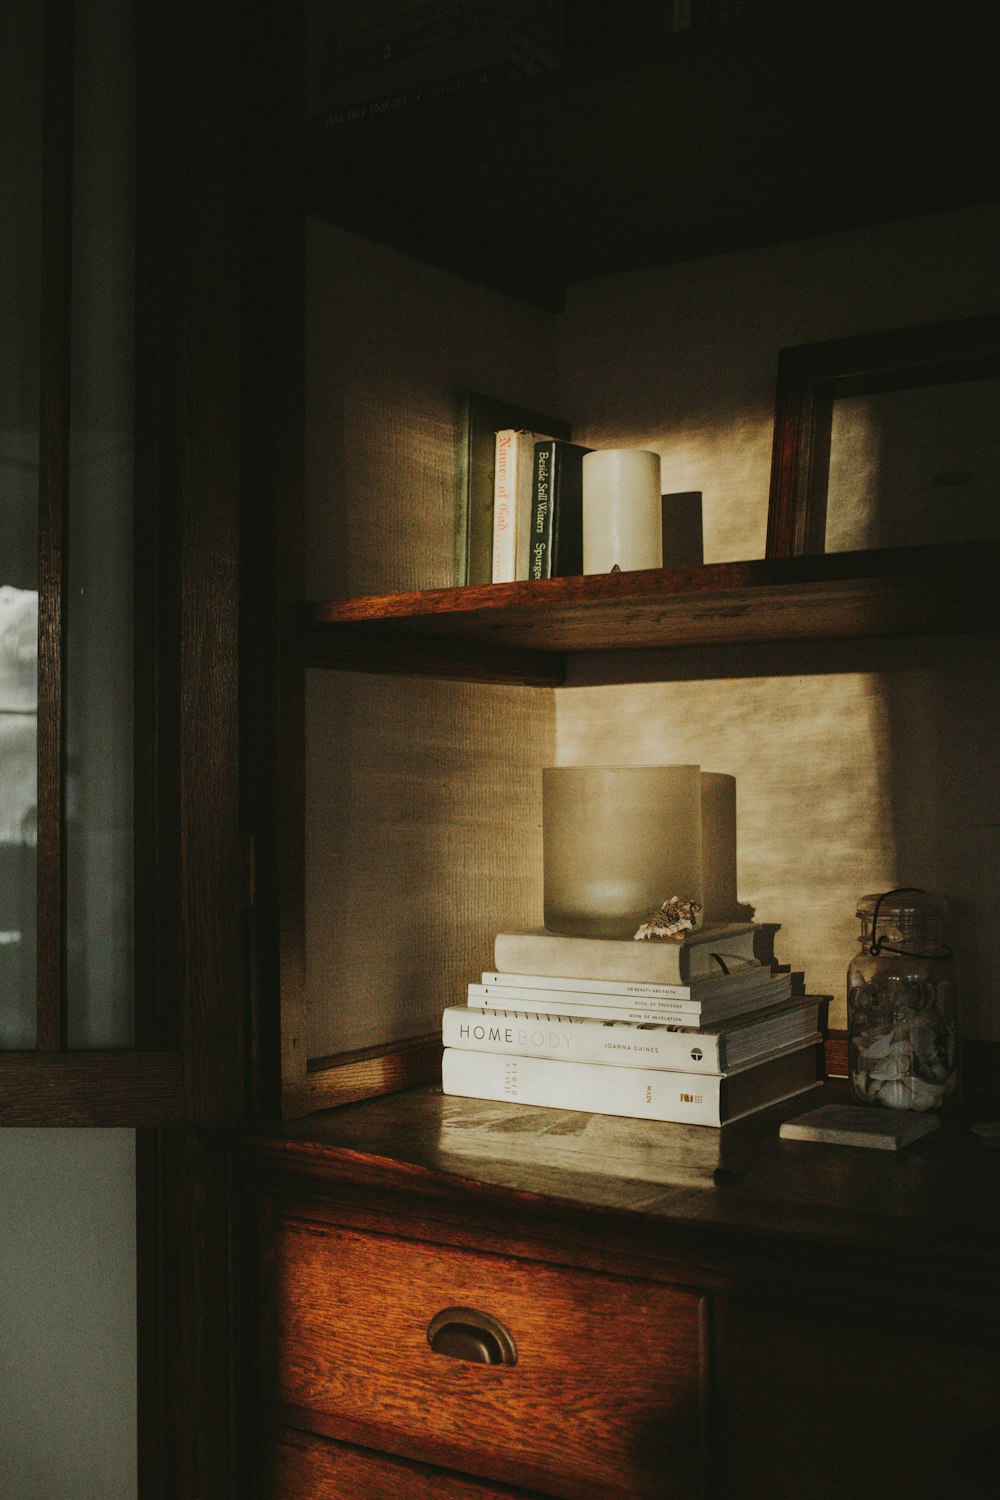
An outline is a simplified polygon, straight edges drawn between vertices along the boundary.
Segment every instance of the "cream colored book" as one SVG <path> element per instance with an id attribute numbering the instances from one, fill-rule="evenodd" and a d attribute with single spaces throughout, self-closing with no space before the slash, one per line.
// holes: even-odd
<path id="1" fill-rule="evenodd" d="M 443 1013 L 442 1043 L 461 1049 L 697 1073 L 716 1074 L 819 1038 L 819 999 L 793 999 L 751 1015 L 705 1027 L 550 1015 L 527 1015 L 511 1010 L 489 1011 L 461 1006 L 448 1007 Z"/>
<path id="2" fill-rule="evenodd" d="M 504 973 L 579 978 L 591 980 L 632 981 L 662 984 L 686 984 L 701 975 L 722 973 L 727 969 L 752 961 L 756 928 L 754 923 L 708 924 L 685 934 L 682 941 L 590 938 L 560 935 L 541 928 L 497 934 L 494 946 L 494 970 Z"/>
<path id="3" fill-rule="evenodd" d="M 723 1075 L 706 1075 L 658 1069 L 622 1067 L 528 1056 L 500 1054 L 445 1048 L 442 1061 L 442 1089 L 445 1094 L 585 1112 L 717 1127 L 819 1085 L 819 1047 L 811 1044 Z"/>

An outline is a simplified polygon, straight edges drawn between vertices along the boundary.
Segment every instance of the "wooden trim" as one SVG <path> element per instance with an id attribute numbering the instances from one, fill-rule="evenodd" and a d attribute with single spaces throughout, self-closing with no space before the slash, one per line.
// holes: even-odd
<path id="1" fill-rule="evenodd" d="M 182 964 L 180 922 L 179 763 L 180 517 L 177 499 L 182 456 L 172 400 L 178 303 L 174 262 L 170 252 L 177 198 L 175 144 L 164 122 L 177 101 L 162 40 L 163 20 L 142 5 L 136 7 L 135 170 L 135 459 L 133 539 L 134 595 L 134 874 L 135 1031 L 137 1045 L 179 1046 L 181 1031 Z"/>
<path id="2" fill-rule="evenodd" d="M 1000 373 L 1000 316 L 983 316 L 786 348 L 779 352 L 766 553 L 768 559 L 825 552 L 826 509 L 833 401 L 839 397 L 981 378 Z"/>
<path id="3" fill-rule="evenodd" d="M 129 1127 L 159 1125 L 181 1119 L 183 1096 L 181 1059 L 178 1053 L 125 1051 L 0 1053 L 0 1121 L 3 1125 L 44 1126 Z"/>
<path id="4" fill-rule="evenodd" d="M 253 1232 L 249 1204 L 239 1190 L 228 1142 L 185 1126 L 139 1132 L 137 1143 L 137 1282 L 139 1353 L 138 1421 L 139 1488 L 144 1500 L 192 1500 L 199 1496 L 220 1500 L 245 1500 L 258 1495 L 253 1436 L 260 1409 L 253 1396 L 254 1375 Z"/>
<path id="5" fill-rule="evenodd" d="M 1000 605 L 994 583 L 1000 568 L 1000 541 L 909 547 L 789 557 L 506 584 L 449 588 L 317 602 L 304 608 L 300 647 L 307 664 L 421 675 L 445 674 L 483 680 L 559 685 L 565 665 L 557 653 L 590 652 L 988 630 L 1000 628 Z"/>
<path id="6" fill-rule="evenodd" d="M 847 1065 L 847 1032 L 843 1030 L 832 1030 L 827 1032 L 824 1041 L 824 1056 L 825 1070 L 828 1077 L 846 1077 L 848 1072 Z"/>
<path id="7" fill-rule="evenodd" d="M 309 1060 L 307 1075 L 308 1106 L 310 1111 L 322 1110 L 383 1094 L 397 1092 L 428 1083 L 440 1082 L 441 1034 L 434 1033 L 379 1047 L 363 1049 L 337 1056 Z"/>
<path id="8" fill-rule="evenodd" d="M 239 696 L 242 208 L 240 188 L 239 5 L 228 3 L 206 6 L 137 7 L 139 188 L 137 210 L 140 253 L 137 369 L 150 384 L 139 395 L 141 502 L 162 560 L 152 577 L 154 658 L 138 664 L 158 702 L 141 725 L 139 785 L 157 799 L 146 812 L 136 852 L 151 852 L 152 869 L 139 886 L 140 939 L 153 949 L 141 955 L 144 1013 L 183 1050 L 186 1116 L 199 1124 L 237 1123 L 245 1112 L 249 1051 L 246 997 L 246 873 L 239 766 Z M 149 968 L 162 952 L 176 989 Z"/>
<path id="9" fill-rule="evenodd" d="M 241 155 L 244 173 L 241 255 L 243 328 L 250 331 L 241 348 L 242 591 L 240 620 L 242 761 L 244 828 L 252 870 L 252 900 L 248 916 L 251 1031 L 250 1108 L 255 1115 L 300 1114 L 306 1110 L 307 1017 L 305 1004 L 302 857 L 304 834 L 304 680 L 301 658 L 286 647 L 302 595 L 304 448 L 303 444 L 305 252 L 303 130 L 303 38 L 300 27 L 259 6 L 243 11 L 243 109 Z"/>
<path id="10" fill-rule="evenodd" d="M 70 399 L 73 118 L 73 0 L 46 0 L 44 24 L 41 238 L 38 583 L 39 602 L 38 651 L 37 771 L 38 777 L 36 1046 L 46 1052 L 58 1052 L 66 1043 L 64 782 L 64 617 L 62 605 L 65 579 Z"/>
<path id="11" fill-rule="evenodd" d="M 326 633 L 321 627 L 305 630 L 302 639 L 302 655 L 305 666 L 371 673 L 398 673 L 439 678 L 553 687 L 565 684 L 567 672 L 565 656 L 561 653 L 489 646 L 431 636 L 384 633 L 346 624 Z"/>

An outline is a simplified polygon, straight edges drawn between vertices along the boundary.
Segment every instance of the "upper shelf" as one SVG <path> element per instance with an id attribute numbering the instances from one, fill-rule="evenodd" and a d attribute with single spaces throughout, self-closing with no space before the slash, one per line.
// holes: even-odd
<path id="1" fill-rule="evenodd" d="M 990 541 L 717 564 L 496 585 L 438 589 L 313 603 L 306 606 L 300 645 L 306 666 L 554 686 L 566 681 L 566 653 L 993 630 L 1000 628 L 1000 542 Z"/>
<path id="2" fill-rule="evenodd" d="M 583 58 L 522 83 L 473 89 L 429 107 L 333 129 L 310 142 L 309 195 L 312 212 L 434 264 L 551 308 L 561 307 L 567 283 L 584 278 L 870 225 L 995 199 L 1000 178 L 1000 135 L 995 128 L 995 60 L 1000 42 L 1000 9 L 990 0 L 879 0 L 759 0 L 741 22 L 679 36 L 642 55 Z"/>

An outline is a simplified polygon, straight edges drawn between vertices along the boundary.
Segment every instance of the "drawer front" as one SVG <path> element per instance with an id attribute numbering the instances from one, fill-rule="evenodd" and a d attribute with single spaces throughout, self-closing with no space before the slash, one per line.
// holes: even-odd
<path id="1" fill-rule="evenodd" d="M 425 1465 L 298 1432 L 279 1432 L 273 1450 L 271 1500 L 371 1500 L 537 1500 L 537 1494 Z"/>
<path id="2" fill-rule="evenodd" d="M 704 1306 L 694 1292 L 634 1280 L 287 1219 L 278 1224 L 273 1283 L 278 1395 L 289 1425 L 575 1500 L 700 1495 L 704 1430 Z M 481 1364 L 435 1352 L 428 1343 L 427 1328 L 441 1309 L 472 1308 L 500 1321 L 516 1345 L 516 1364 Z"/>

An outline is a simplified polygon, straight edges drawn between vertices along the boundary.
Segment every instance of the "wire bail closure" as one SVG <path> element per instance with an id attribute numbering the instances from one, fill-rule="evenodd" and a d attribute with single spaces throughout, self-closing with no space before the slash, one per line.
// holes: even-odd
<path id="1" fill-rule="evenodd" d="M 927 894 L 923 888 L 911 887 L 894 888 L 879 895 L 875 904 L 872 920 L 871 942 L 868 951 L 871 956 L 878 957 L 884 951 L 907 957 L 937 959 L 951 958 L 953 950 L 948 944 L 941 944 L 936 952 L 914 952 L 890 943 L 885 936 L 877 937 L 877 924 L 882 903 L 890 897 L 900 894 Z"/>

